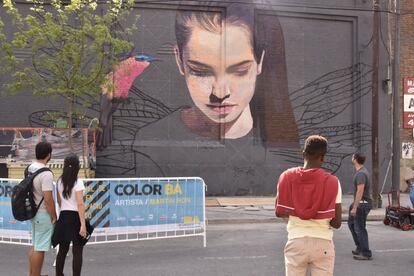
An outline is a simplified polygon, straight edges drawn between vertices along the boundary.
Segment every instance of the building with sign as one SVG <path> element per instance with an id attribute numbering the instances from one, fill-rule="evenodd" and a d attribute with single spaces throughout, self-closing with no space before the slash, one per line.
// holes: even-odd
<path id="1" fill-rule="evenodd" d="M 414 2 L 407 0 L 401 0 L 401 22 L 400 41 L 401 45 L 400 50 L 400 64 L 401 86 L 401 108 L 400 112 L 402 118 L 400 135 L 401 139 L 400 144 L 401 142 L 401 190 L 406 191 L 408 186 L 405 180 L 414 177 L 414 162 L 412 154 L 412 149 L 414 141 L 414 104 L 414 58 L 414 32 L 412 28 L 414 21 Z"/>
<path id="2" fill-rule="evenodd" d="M 410 129 L 414 128 L 414 77 L 413 79 L 409 78 L 404 78 L 403 81 L 403 125 L 405 129 Z"/>

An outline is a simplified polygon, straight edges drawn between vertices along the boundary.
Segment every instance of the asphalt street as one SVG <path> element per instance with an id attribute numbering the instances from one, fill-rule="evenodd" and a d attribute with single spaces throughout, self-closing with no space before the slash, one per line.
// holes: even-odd
<path id="1" fill-rule="evenodd" d="M 248 275 L 284 275 L 283 247 L 286 241 L 286 223 L 256 223 L 254 224 L 231 224 L 209 225 L 207 233 L 207 248 L 202 248 L 202 237 L 158 240 L 143 241 L 112 244 L 89 245 L 85 248 L 84 259 L 83 275 L 192 275 L 235 275 L 239 276 Z M 381 222 L 369 222 L 368 228 L 373 255 L 373 261 L 357 261 L 352 258 L 351 251 L 354 247 L 347 225 L 343 224 L 340 230 L 336 231 L 334 239 L 336 248 L 336 254 L 335 275 L 341 276 L 376 275 L 410 276 L 414 275 L 414 231 L 405 232 L 388 226 L 384 226 Z M 26 253 L 28 248 L 24 246 L 0 244 L 0 275 L 27 275 L 27 266 Z M 53 254 L 49 253 L 46 257 L 43 274 L 54 275 L 53 260 Z M 66 261 L 65 275 L 71 275 L 71 256 Z"/>

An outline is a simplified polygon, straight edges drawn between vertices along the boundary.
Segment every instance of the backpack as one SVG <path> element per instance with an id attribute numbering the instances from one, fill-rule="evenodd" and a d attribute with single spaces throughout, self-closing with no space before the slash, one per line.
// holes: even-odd
<path id="1" fill-rule="evenodd" d="M 46 171 L 50 171 L 50 169 L 45 167 L 39 169 L 33 173 L 29 173 L 27 167 L 24 173 L 25 177 L 19 184 L 15 185 L 12 189 L 11 204 L 12 208 L 12 212 L 15 219 L 19 221 L 24 221 L 32 219 L 36 214 L 40 205 L 43 203 L 43 197 L 38 206 L 37 206 L 34 199 L 33 186 L 33 181 L 36 176 L 41 173 Z"/>

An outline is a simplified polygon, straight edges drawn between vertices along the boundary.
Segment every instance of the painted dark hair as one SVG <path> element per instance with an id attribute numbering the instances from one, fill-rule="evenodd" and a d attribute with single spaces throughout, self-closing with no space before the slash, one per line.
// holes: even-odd
<path id="1" fill-rule="evenodd" d="M 80 168 L 78 155 L 72 154 L 71 154 L 64 159 L 64 163 L 63 172 L 61 176 L 61 180 L 63 185 L 63 190 L 62 194 L 65 199 L 70 198 L 74 185 L 78 178 L 78 173 Z"/>
<path id="2" fill-rule="evenodd" d="M 251 38 L 252 46 L 256 62 L 260 61 L 263 51 L 265 52 L 261 74 L 257 77 L 255 93 L 250 103 L 253 119 L 254 134 L 262 143 L 272 146 L 299 146 L 299 140 L 298 130 L 289 97 L 283 32 L 278 17 L 274 14 L 263 14 L 252 5 L 240 4 L 229 4 L 222 13 L 211 7 L 207 11 L 179 10 L 176 16 L 175 29 L 177 44 L 181 60 L 183 49 L 189 40 L 194 23 L 206 30 L 213 32 L 220 33 L 223 24 L 232 24 L 246 28 L 252 34 Z"/>

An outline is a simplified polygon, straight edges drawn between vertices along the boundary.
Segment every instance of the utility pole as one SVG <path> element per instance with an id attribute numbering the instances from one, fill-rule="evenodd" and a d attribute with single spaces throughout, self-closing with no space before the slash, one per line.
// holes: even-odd
<path id="1" fill-rule="evenodd" d="M 393 139 L 393 146 L 392 169 L 392 205 L 396 206 L 398 201 L 397 192 L 400 188 L 400 157 L 401 153 L 400 144 L 401 146 L 400 139 L 400 72 L 399 68 L 400 62 L 400 0 L 396 0 L 395 3 L 396 4 L 395 11 L 395 31 L 394 50 L 393 73 Z"/>
<path id="2" fill-rule="evenodd" d="M 380 12 L 379 14 L 380 5 L 379 0 L 373 0 L 373 6 L 374 10 L 373 19 L 373 58 L 372 65 L 373 63 L 372 86 L 372 152 L 372 181 L 373 209 L 378 208 L 379 188 L 379 160 L 378 129 L 379 101 L 378 97 L 379 91 L 379 44 Z"/>

